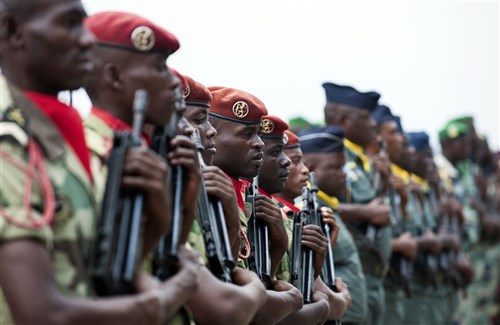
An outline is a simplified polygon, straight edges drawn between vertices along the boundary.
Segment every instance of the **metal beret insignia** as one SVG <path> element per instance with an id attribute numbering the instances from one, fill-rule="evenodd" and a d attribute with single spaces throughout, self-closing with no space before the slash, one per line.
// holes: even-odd
<path id="1" fill-rule="evenodd" d="M 132 31 L 131 36 L 131 40 L 134 47 L 136 49 L 143 52 L 148 51 L 154 47 L 156 40 L 154 31 L 150 27 L 144 26 L 138 26 Z"/>
<path id="2" fill-rule="evenodd" d="M 265 134 L 269 134 L 273 132 L 274 128 L 274 123 L 269 119 L 263 119 L 262 124 L 262 128 L 261 132 Z"/>
<path id="3" fill-rule="evenodd" d="M 190 95 L 190 87 L 191 86 L 187 85 L 186 89 L 185 89 L 183 97 L 186 98 Z"/>
<path id="4" fill-rule="evenodd" d="M 283 136 L 283 140 L 285 145 L 288 144 L 289 139 L 287 135 L 285 133 Z"/>
<path id="5" fill-rule="evenodd" d="M 454 138 L 458 137 L 459 133 L 459 130 L 455 127 L 451 127 L 448 131 L 448 136 L 450 139 L 454 139 Z"/>
<path id="6" fill-rule="evenodd" d="M 247 103 L 243 101 L 238 101 L 233 105 L 232 110 L 233 114 L 237 117 L 239 118 L 243 118 L 247 116 L 249 112 L 249 107 Z"/>

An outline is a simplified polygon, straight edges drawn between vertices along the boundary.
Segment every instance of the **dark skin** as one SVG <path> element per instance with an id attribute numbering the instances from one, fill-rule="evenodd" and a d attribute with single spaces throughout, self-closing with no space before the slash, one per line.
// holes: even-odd
<path id="1" fill-rule="evenodd" d="M 232 274 L 232 283 L 224 283 L 217 279 L 206 267 L 202 267 L 200 274 L 200 285 L 197 292 L 188 300 L 188 305 L 193 313 L 195 319 L 198 324 L 248 324 L 267 299 L 264 286 L 255 273 L 236 267 Z M 208 194 L 220 199 L 223 205 L 228 231 L 232 239 L 233 256 L 237 256 L 239 249 L 239 222 L 236 199 L 232 183 L 226 175 L 216 166 L 204 166 L 203 171 L 204 183 Z M 198 129 L 203 146 L 209 149 L 215 146 L 214 138 L 217 132 L 208 121 L 208 108 L 197 106 L 187 105 L 184 116 L 192 126 Z M 211 164 L 215 150 L 205 149 L 203 157 L 206 164 Z M 240 306 L 247 307 L 241 310 Z M 206 299 L 209 295 L 212 299 Z"/>
<path id="2" fill-rule="evenodd" d="M 209 113 L 209 108 L 191 105 L 187 105 L 183 116 L 189 121 L 192 126 L 198 129 L 201 141 L 204 148 L 202 155 L 205 165 L 202 172 L 204 177 L 205 185 L 208 194 L 219 198 L 223 205 L 226 223 L 231 244 L 233 256 L 237 258 L 240 244 L 238 209 L 232 183 L 220 168 L 212 165 L 213 159 L 216 153 L 215 143 L 215 139 L 217 132 L 208 119 Z"/>
<path id="3" fill-rule="evenodd" d="M 162 323 L 168 318 L 186 301 L 197 286 L 198 268 L 197 255 L 181 247 L 180 254 L 180 271 L 165 283 L 156 283 L 147 274 L 139 273 L 137 279 L 137 294 L 117 298 L 93 299 L 69 297 L 60 292 L 54 278 L 51 254 L 41 242 L 27 238 L 10 241 L 4 241 L 0 243 L 1 274 L 0 284 L 10 308 L 15 323 L 76 324 L 143 323 Z M 86 14 L 80 1 L 22 2 L 22 8 L 13 3 L 2 1 L 1 26 L 1 44 L 2 70 L 7 79 L 21 88 L 54 96 L 61 90 L 79 88 L 94 66 L 90 52 L 94 43 L 92 35 L 83 27 L 82 21 Z M 166 178 L 166 164 L 143 148 L 137 148 L 127 156 L 123 184 L 143 191 L 147 197 L 146 207 L 148 214 L 157 215 L 160 203 L 156 202 L 164 199 L 164 190 L 160 180 Z M 159 229 L 166 229 L 166 220 L 151 218 L 145 228 L 149 234 L 153 224 Z M 148 237 L 144 246 L 151 246 L 153 241 Z M 26 296 L 37 296 L 36 301 L 26 300 Z"/>
<path id="4" fill-rule="evenodd" d="M 299 146 L 295 148 L 284 149 L 285 155 L 289 157 L 291 161 L 289 168 L 290 173 L 288 179 L 285 184 L 285 189 L 281 192 L 274 195 L 294 204 L 294 197 L 300 196 L 302 187 L 306 186 L 309 179 L 309 170 L 305 165 L 303 161 L 303 155 Z M 327 295 L 329 303 L 330 311 L 327 320 L 339 319 L 352 305 L 351 298 L 347 286 L 340 277 L 335 278 L 338 292 L 334 292 L 322 281 L 321 277 L 315 278 L 314 291 L 320 291 Z M 331 241 L 332 248 L 334 250 L 338 236 L 339 228 L 334 218 L 332 209 L 323 206 L 321 209 L 323 217 L 323 221 L 329 224 L 331 228 Z"/>
<path id="5" fill-rule="evenodd" d="M 252 178 L 258 174 L 259 167 L 261 167 L 263 162 L 263 152 L 264 144 L 259 136 L 260 125 L 246 125 L 219 119 L 215 117 L 210 117 L 210 122 L 216 129 L 218 133 L 216 145 L 217 153 L 214 160 L 214 164 L 223 170 L 225 173 L 234 178 Z M 300 292 L 290 284 L 282 281 L 273 281 L 273 290 L 266 290 L 267 302 L 263 307 L 259 309 L 252 322 L 258 324 L 273 324 L 283 319 L 288 315 L 293 313 L 301 309 L 303 304 Z M 265 217 L 264 221 L 272 222 L 279 219 L 282 216 L 279 210 L 270 199 L 264 196 L 259 196 L 256 200 L 256 217 Z M 276 228 L 278 236 L 287 240 L 283 222 L 281 222 L 280 228 Z M 273 225 L 269 226 L 271 242 L 276 233 Z M 283 257 L 284 250 L 279 257 L 279 261 Z"/>

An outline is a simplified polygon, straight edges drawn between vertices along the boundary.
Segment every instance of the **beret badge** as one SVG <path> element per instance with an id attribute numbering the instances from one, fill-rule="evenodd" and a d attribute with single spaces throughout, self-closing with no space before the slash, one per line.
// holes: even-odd
<path id="1" fill-rule="evenodd" d="M 267 119 L 263 119 L 262 124 L 262 128 L 261 132 L 267 134 L 269 134 L 273 132 L 274 128 L 274 124 L 272 121 L 272 120 L 265 118 Z"/>
<path id="2" fill-rule="evenodd" d="M 190 87 L 191 86 L 187 85 L 184 92 L 183 97 L 186 98 L 190 95 L 191 91 Z"/>
<path id="3" fill-rule="evenodd" d="M 233 114 L 237 117 L 239 118 L 243 118 L 247 116 L 249 112 L 249 107 L 247 103 L 243 101 L 238 101 L 233 105 L 232 110 Z"/>
<path id="4" fill-rule="evenodd" d="M 133 45 L 135 49 L 145 52 L 148 51 L 154 47 L 156 40 L 154 32 L 150 27 L 144 26 L 138 26 L 132 31 L 131 36 L 131 40 Z"/>
<path id="5" fill-rule="evenodd" d="M 448 131 L 448 137 L 452 139 L 458 137 L 459 133 L 459 130 L 455 127 L 451 127 Z"/>

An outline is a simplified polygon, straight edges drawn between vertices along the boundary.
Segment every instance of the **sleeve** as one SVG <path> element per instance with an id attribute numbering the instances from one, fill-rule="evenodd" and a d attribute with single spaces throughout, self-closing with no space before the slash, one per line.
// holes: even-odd
<path id="1" fill-rule="evenodd" d="M 0 213 L 0 241 L 6 241 L 24 238 L 30 238 L 39 240 L 49 248 L 52 246 L 53 238 L 53 233 L 49 222 L 42 225 L 38 225 L 34 222 L 42 219 L 44 207 L 42 188 L 37 180 L 33 180 L 33 177 L 21 166 L 27 166 L 28 162 L 27 151 L 25 147 L 14 141 L 0 141 L 1 162 L 0 167 L 0 204 L 1 208 Z M 29 177 L 32 179 L 31 184 L 31 190 L 26 194 L 26 183 Z M 54 210 L 49 213 L 54 214 Z"/>

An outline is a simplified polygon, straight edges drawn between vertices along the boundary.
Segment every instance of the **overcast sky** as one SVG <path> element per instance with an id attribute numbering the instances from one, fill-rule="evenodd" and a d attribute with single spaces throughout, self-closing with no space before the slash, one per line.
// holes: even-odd
<path id="1" fill-rule="evenodd" d="M 175 34 L 181 42 L 181 49 L 169 59 L 169 65 L 208 86 L 222 85 L 241 89 L 260 97 L 271 113 L 286 119 L 300 114 L 315 122 L 322 121 L 325 98 L 321 84 L 326 81 L 351 85 L 362 91 L 376 90 L 382 94 L 381 102 L 403 117 L 403 125 L 407 131 L 425 130 L 430 133 L 432 140 L 436 144 L 437 131 L 450 118 L 456 115 L 472 114 L 480 132 L 485 133 L 494 149 L 499 147 L 499 1 L 413 1 L 255 0 L 249 1 L 229 0 L 124 1 L 83 1 L 89 14 L 105 10 L 129 11 L 148 18 Z"/>

